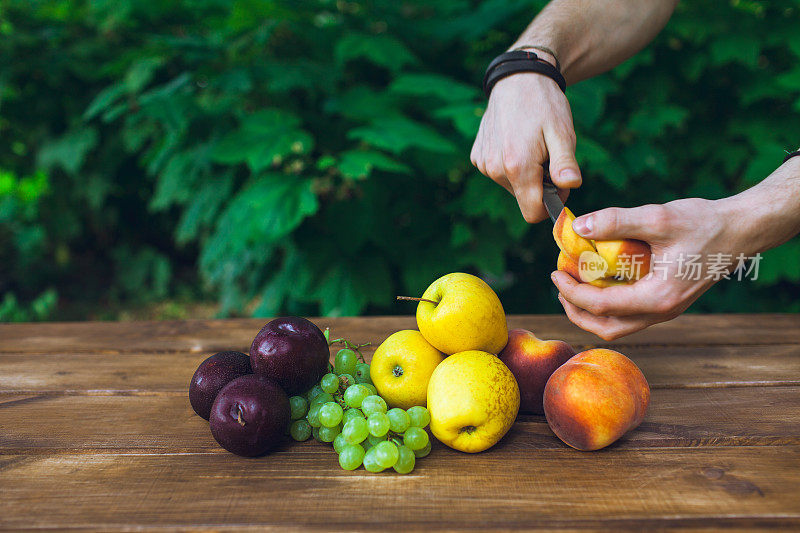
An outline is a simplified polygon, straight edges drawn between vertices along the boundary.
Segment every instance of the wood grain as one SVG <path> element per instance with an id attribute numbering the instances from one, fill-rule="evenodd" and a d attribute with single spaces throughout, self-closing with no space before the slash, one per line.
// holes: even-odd
<path id="1" fill-rule="evenodd" d="M 94 352 L 104 353 L 185 351 L 201 353 L 232 349 L 246 351 L 259 328 L 269 319 L 240 319 L 149 322 L 103 322 L 0 325 L 0 351 L 9 353 Z M 509 328 L 521 327 L 534 331 L 540 338 L 565 340 L 578 348 L 596 346 L 669 345 L 673 346 L 696 345 L 763 345 L 800 343 L 800 317 L 795 314 L 759 315 L 694 315 L 688 314 L 666 323 L 660 324 L 611 343 L 607 343 L 573 325 L 562 315 L 543 315 L 509 316 Z M 379 343 L 394 331 L 416 327 L 414 317 L 408 316 L 327 318 L 313 319 L 321 328 L 330 327 L 335 335 L 347 337 L 354 341 Z"/>
<path id="2" fill-rule="evenodd" d="M 248 460 L 228 454 L 213 441 L 207 424 L 190 409 L 185 389 L 198 362 L 223 348 L 245 350 L 264 320 L 0 325 L 0 530 L 43 529 L 129 530 L 134 529 L 358 530 L 505 529 L 647 530 L 673 528 L 800 528 L 800 320 L 797 315 L 686 315 L 614 343 L 603 343 L 557 316 L 509 317 L 509 327 L 526 327 L 543 338 L 565 339 L 579 349 L 608 345 L 630 356 L 641 367 L 653 388 L 650 408 L 644 424 L 607 449 L 589 453 L 574 451 L 556 439 L 541 416 L 521 416 L 501 443 L 479 455 L 460 454 L 435 442 L 433 452 L 408 476 L 341 471 L 329 444 L 287 442 L 269 456 Z M 394 330 L 415 327 L 413 316 L 395 317 L 318 319 L 318 325 L 331 327 L 335 335 L 378 344 Z"/>
<path id="3" fill-rule="evenodd" d="M 737 524 L 800 526 L 800 476 L 800 447 L 782 447 L 681 450 L 609 450 L 598 453 L 557 450 L 469 455 L 439 447 L 408 476 L 343 471 L 336 466 L 333 451 L 314 448 L 281 452 L 259 459 L 244 459 L 229 455 L 60 454 L 45 456 L 0 455 L 0 515 L 6 528 L 78 527 L 108 529 L 150 525 L 209 528 L 263 525 L 275 528 L 318 528 L 342 530 L 380 529 L 586 527 L 638 528 L 669 525 L 720 526 L 719 520 L 736 520 Z"/>
<path id="4" fill-rule="evenodd" d="M 129 452 L 175 453 L 197 452 L 226 454 L 216 444 L 210 434 L 207 423 L 192 412 L 185 392 L 156 395 L 67 396 L 63 395 L 0 395 L 0 451 L 7 453 L 19 452 L 38 453 L 66 450 L 104 451 L 114 449 Z M 678 446 L 688 447 L 754 445 L 800 444 L 800 387 L 663 389 L 653 391 L 649 412 L 640 428 L 624 437 L 615 447 L 626 449 Z M 554 437 L 542 416 L 522 416 L 496 450 L 562 449 L 566 446 Z"/>
<path id="5" fill-rule="evenodd" d="M 15 393 L 39 392 L 79 394 L 116 393 L 178 392 L 186 390 L 194 370 L 210 353 L 175 352 L 171 353 L 129 353 L 109 355 L 96 353 L 8 354 L 0 353 L 0 392 Z M 800 345 L 786 345 L 754 346 L 740 345 L 698 347 L 690 346 L 670 347 L 630 346 L 624 348 L 624 353 L 633 359 L 645 374 L 652 388 L 681 388 L 751 386 L 800 385 Z M 364 350 L 369 360 L 374 346 Z"/>

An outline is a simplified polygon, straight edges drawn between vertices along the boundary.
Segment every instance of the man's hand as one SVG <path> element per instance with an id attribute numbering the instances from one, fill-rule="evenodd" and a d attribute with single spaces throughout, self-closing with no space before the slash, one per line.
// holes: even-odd
<path id="1" fill-rule="evenodd" d="M 581 183 L 580 171 L 574 155 L 576 141 L 570 108 L 566 97 L 553 80 L 536 73 L 519 73 L 500 80 L 494 87 L 471 153 L 472 163 L 484 174 L 505 188 L 516 197 L 525 220 L 530 223 L 538 222 L 548 217 L 542 203 L 543 162 L 550 158 L 549 169 L 553 183 L 562 190 L 562 200 L 566 200 L 567 189 L 579 187 Z"/>
<path id="2" fill-rule="evenodd" d="M 612 340 L 678 316 L 718 280 L 703 267 L 697 276 L 687 266 L 693 256 L 700 255 L 699 263 L 705 268 L 718 254 L 727 254 L 735 267 L 738 253 L 752 253 L 737 232 L 737 223 L 730 219 L 734 213 L 722 208 L 721 202 L 698 199 L 683 199 L 660 205 L 648 205 L 631 209 L 609 208 L 577 218 L 573 224 L 573 229 L 584 237 L 599 240 L 630 238 L 642 240 L 650 244 L 653 255 L 653 264 L 658 270 L 632 284 L 600 288 L 576 281 L 568 273 L 557 271 L 552 274 L 552 279 L 559 291 L 559 298 L 570 320 L 581 328 L 594 333 L 606 340 Z"/>

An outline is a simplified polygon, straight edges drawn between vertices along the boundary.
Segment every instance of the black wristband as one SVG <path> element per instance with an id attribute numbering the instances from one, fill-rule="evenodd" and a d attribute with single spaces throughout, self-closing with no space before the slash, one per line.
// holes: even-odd
<path id="1" fill-rule="evenodd" d="M 790 153 L 784 158 L 783 163 L 787 162 L 788 160 L 796 156 L 800 156 L 800 150 L 798 150 Z"/>
<path id="2" fill-rule="evenodd" d="M 487 68 L 483 82 L 484 93 L 488 98 L 494 85 L 502 78 L 520 72 L 532 72 L 544 75 L 555 81 L 561 90 L 565 92 L 566 86 L 566 81 L 559 71 L 551 64 L 539 58 L 535 53 L 527 51 L 511 51 L 500 55 L 493 60 Z"/>

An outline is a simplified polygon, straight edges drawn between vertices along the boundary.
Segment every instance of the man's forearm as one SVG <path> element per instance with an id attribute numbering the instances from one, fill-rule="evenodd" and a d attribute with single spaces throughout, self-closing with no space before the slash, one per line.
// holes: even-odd
<path id="1" fill-rule="evenodd" d="M 544 46 L 554 50 L 562 66 L 562 71 L 568 83 L 572 84 L 610 69 L 630 57 L 649 43 L 665 25 L 673 11 L 678 0 L 553 0 L 536 17 L 511 48 L 527 45 Z"/>
<path id="2" fill-rule="evenodd" d="M 800 234 L 800 157 L 795 157 L 790 159 L 760 183 L 734 196 L 720 200 L 720 215 L 736 228 L 742 251 L 752 255 L 775 247 Z"/>

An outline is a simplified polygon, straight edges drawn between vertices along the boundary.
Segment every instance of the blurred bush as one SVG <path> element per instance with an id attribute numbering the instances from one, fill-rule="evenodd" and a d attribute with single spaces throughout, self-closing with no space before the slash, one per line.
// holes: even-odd
<path id="1" fill-rule="evenodd" d="M 548 224 L 525 225 L 511 196 L 470 167 L 469 152 L 485 103 L 478 87 L 485 64 L 513 40 L 545 2 L 509 0 L 297 1 L 1 0 L 0 5 L 0 307 L 0 321 L 95 316 L 100 308 L 174 298 L 219 300 L 222 315 L 294 313 L 335 315 L 412 312 L 392 300 L 396 293 L 419 294 L 437 275 L 456 270 L 473 271 L 491 280 L 510 312 L 560 312 L 549 277 L 557 255 Z M 800 1 L 682 2 L 667 28 L 651 46 L 610 73 L 568 89 L 578 135 L 578 156 L 587 178 L 569 202 L 577 213 L 612 205 L 630 206 L 688 196 L 725 197 L 757 182 L 779 165 L 785 149 L 800 145 Z M 705 311 L 800 311 L 800 240 L 796 239 L 764 257 L 758 282 L 723 282 L 692 308 Z"/>

